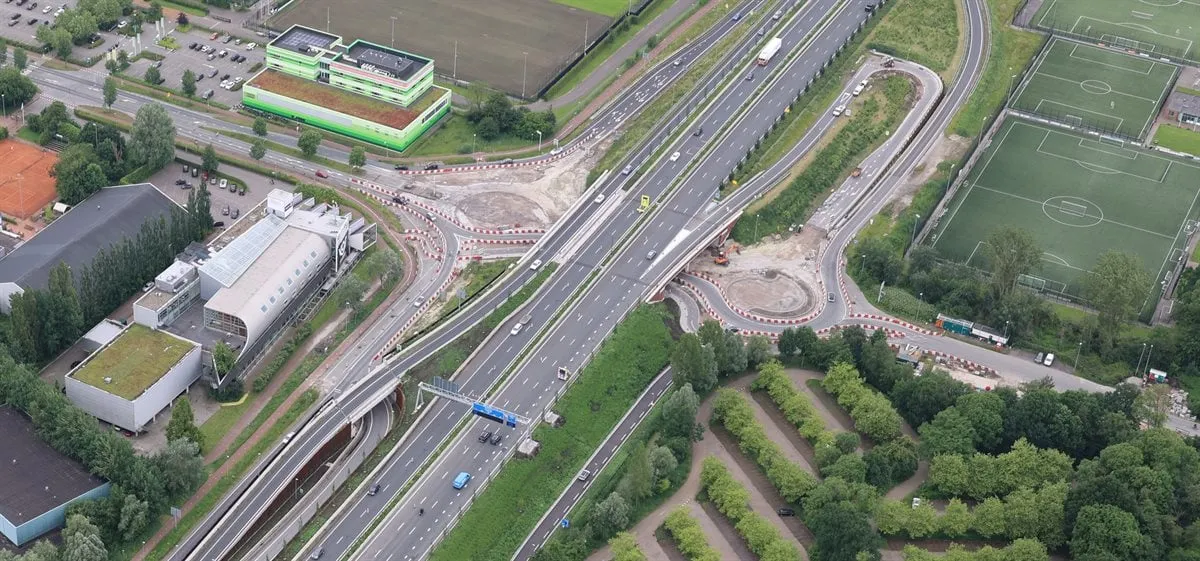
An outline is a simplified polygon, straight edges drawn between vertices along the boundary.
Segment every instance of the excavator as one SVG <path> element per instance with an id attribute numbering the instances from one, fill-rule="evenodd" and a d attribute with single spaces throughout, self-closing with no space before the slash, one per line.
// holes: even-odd
<path id="1" fill-rule="evenodd" d="M 729 262 L 727 251 L 723 249 L 719 250 L 713 262 L 718 265 L 727 266 Z M 733 243 L 728 250 L 740 254 L 740 250 L 741 248 L 739 244 Z"/>

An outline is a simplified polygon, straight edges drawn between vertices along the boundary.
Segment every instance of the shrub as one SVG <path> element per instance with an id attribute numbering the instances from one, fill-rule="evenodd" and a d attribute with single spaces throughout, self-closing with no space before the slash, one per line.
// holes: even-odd
<path id="1" fill-rule="evenodd" d="M 750 510 L 749 505 L 749 493 L 740 483 L 735 480 L 724 465 L 713 456 L 703 460 L 700 478 L 701 487 L 718 510 L 732 522 L 735 528 L 745 540 L 750 550 L 762 559 L 782 560 L 787 559 L 800 560 L 800 553 L 793 544 L 783 539 L 776 528 L 761 515 Z"/>
<path id="2" fill-rule="evenodd" d="M 665 520 L 663 526 L 675 542 L 677 549 L 690 561 L 721 561 L 720 554 L 710 546 L 705 535 L 698 522 L 689 514 L 687 506 L 682 505 L 672 510 Z"/>
<path id="3" fill-rule="evenodd" d="M 822 386 L 837 398 L 838 404 L 846 409 L 855 424 L 857 430 L 878 443 L 882 443 L 901 437 L 901 417 L 887 398 L 865 384 L 864 380 L 853 366 L 843 363 L 838 363 L 833 366 L 822 381 Z"/>
<path id="4" fill-rule="evenodd" d="M 769 439 L 764 429 L 754 417 L 751 405 L 736 391 L 724 387 L 718 391 L 713 404 L 713 420 L 721 423 L 738 439 L 741 450 L 756 461 L 767 477 L 786 501 L 795 503 L 819 484 L 815 477 L 787 459 L 777 444 Z"/>

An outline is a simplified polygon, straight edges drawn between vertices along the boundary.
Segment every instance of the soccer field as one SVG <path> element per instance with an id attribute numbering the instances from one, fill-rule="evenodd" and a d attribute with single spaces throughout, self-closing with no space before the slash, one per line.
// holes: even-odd
<path id="1" fill-rule="evenodd" d="M 1136 49 L 1142 52 L 1164 54 L 1194 61 L 1199 60 L 1196 45 L 1200 38 L 1200 3 L 1195 0 L 1047 0 L 1032 20 L 1032 25 L 1046 29 L 1055 29 L 1075 34 L 1120 47 Z"/>
<path id="2" fill-rule="evenodd" d="M 987 270 L 984 241 L 994 229 L 1009 225 L 1030 232 L 1044 251 L 1041 270 L 1021 282 L 1038 290 L 1079 297 L 1081 279 L 1093 267 L 1099 255 L 1111 249 L 1137 255 L 1155 282 L 1151 292 L 1157 296 L 1159 283 L 1186 246 L 1186 232 L 1194 227 L 1191 220 L 1200 191 L 1200 166 L 1180 160 L 1166 158 L 1149 151 L 1130 148 L 1018 119 L 1007 119 L 936 226 L 933 244 L 943 257 Z"/>
<path id="3" fill-rule="evenodd" d="M 1159 62 L 1077 42 L 1055 38 L 1050 40 L 1028 77 L 1019 87 L 1012 104 L 1013 108 L 1049 118 L 1067 124 L 1119 135 L 1132 139 L 1142 140 L 1146 135 L 1179 70 L 1175 64 Z"/>

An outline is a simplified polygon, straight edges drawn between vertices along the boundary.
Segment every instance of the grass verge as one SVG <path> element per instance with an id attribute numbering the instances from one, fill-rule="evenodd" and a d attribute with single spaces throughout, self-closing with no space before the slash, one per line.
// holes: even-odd
<path id="1" fill-rule="evenodd" d="M 458 524 L 432 553 L 431 560 L 486 560 L 507 561 L 570 480 L 574 478 L 586 459 L 624 414 L 657 373 L 668 363 L 671 340 L 664 307 L 658 305 L 640 307 L 631 313 L 601 347 L 592 361 L 554 407 L 569 422 L 558 429 L 541 425 L 534 430 L 533 438 L 542 444 L 540 453 L 532 459 L 513 459 L 506 464 L 483 492 L 479 494 Z"/>
<path id="2" fill-rule="evenodd" d="M 335 161 L 319 155 L 309 158 L 304 155 L 299 148 L 291 147 L 253 135 L 220 129 L 201 127 L 206 130 L 251 144 L 261 140 L 267 149 L 296 158 L 313 162 L 352 175 L 358 174 L 348 164 Z"/>
<path id="3" fill-rule="evenodd" d="M 1200 155 L 1200 132 L 1172 125 L 1164 125 L 1159 126 L 1153 140 L 1155 144 L 1175 151 L 1182 152 L 1194 155 Z"/>
<path id="4" fill-rule="evenodd" d="M 949 129 L 952 133 L 965 137 L 976 137 L 981 133 L 987 121 L 999 111 L 1007 94 L 1012 75 L 1021 71 L 1031 59 L 1045 41 L 1045 37 L 1037 33 L 1016 28 L 1010 24 L 1016 9 L 1023 4 L 1022 0 L 987 0 L 990 16 L 991 46 L 987 64 L 972 94 L 951 122 Z"/>
<path id="5" fill-rule="evenodd" d="M 958 47 L 959 32 L 957 2 L 953 0 L 905 0 L 896 6 L 877 28 L 869 45 L 873 49 L 921 64 L 940 74 L 949 69 Z"/>

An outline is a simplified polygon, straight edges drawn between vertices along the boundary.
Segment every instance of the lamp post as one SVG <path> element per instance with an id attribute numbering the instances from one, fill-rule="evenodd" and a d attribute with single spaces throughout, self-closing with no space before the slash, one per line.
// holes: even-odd
<path id="1" fill-rule="evenodd" d="M 1007 341 L 1009 331 L 1010 321 L 1006 319 L 1005 324 L 1005 329 L 1004 336 Z"/>
<path id="2" fill-rule="evenodd" d="M 755 216 L 756 220 L 755 225 L 755 230 L 754 239 L 757 240 L 758 238 L 757 234 L 760 220 L 760 216 L 761 215 L 757 214 Z"/>
<path id="3" fill-rule="evenodd" d="M 916 214 L 912 230 L 912 233 L 910 243 L 910 248 L 915 242 L 915 235 L 917 231 L 917 226 L 921 218 L 920 214 Z"/>
<path id="4" fill-rule="evenodd" d="M 396 16 L 390 16 L 391 22 L 391 46 L 394 50 L 395 29 L 395 25 L 397 18 Z"/>
<path id="5" fill-rule="evenodd" d="M 472 153 L 475 153 L 476 141 L 477 134 L 473 132 L 472 139 Z"/>
<path id="6" fill-rule="evenodd" d="M 542 131 L 538 130 L 534 132 L 538 134 L 539 139 L 538 144 L 538 151 L 539 155 L 541 154 L 542 144 L 542 137 L 543 135 Z"/>
<path id="7" fill-rule="evenodd" d="M 1082 342 L 1079 342 L 1077 346 L 1077 351 L 1074 362 L 1073 369 L 1073 373 L 1077 368 L 1078 362 L 1082 345 Z"/>
<path id="8" fill-rule="evenodd" d="M 0 115 L 6 115 L 7 112 L 6 109 L 5 94 L 0 93 Z"/>
<path id="9" fill-rule="evenodd" d="M 526 86 L 527 66 L 528 52 L 523 52 L 523 60 L 522 89 L 522 98 L 526 97 Z"/>

